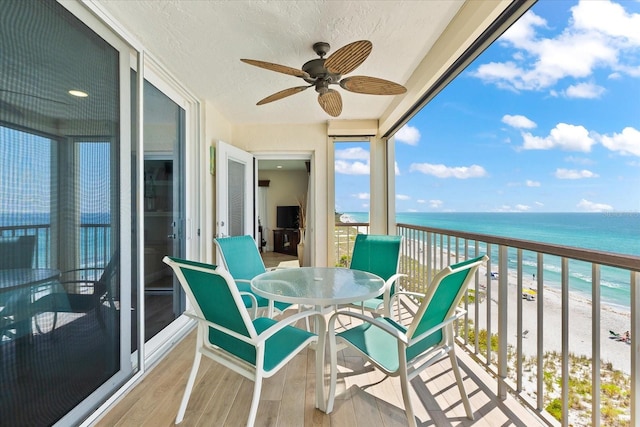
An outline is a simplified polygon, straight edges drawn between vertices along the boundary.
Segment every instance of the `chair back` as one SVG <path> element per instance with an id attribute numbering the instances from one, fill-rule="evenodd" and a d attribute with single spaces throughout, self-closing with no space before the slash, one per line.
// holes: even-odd
<path id="1" fill-rule="evenodd" d="M 466 260 L 449 266 L 437 273 L 430 285 L 424 299 L 407 331 L 408 338 L 418 337 L 425 332 L 453 316 L 455 310 L 467 289 L 468 284 L 481 264 L 485 263 L 489 259 L 485 254 L 478 257 Z M 443 330 L 439 329 L 432 334 L 412 345 L 407 350 L 408 359 L 421 353 L 428 348 L 438 344 L 444 340 Z"/>
<path id="2" fill-rule="evenodd" d="M 0 237 L 0 269 L 8 269 L 29 268 L 33 267 L 36 243 L 36 235 L 24 235 L 26 236 L 4 237 Z"/>
<path id="3" fill-rule="evenodd" d="M 400 256 L 400 249 L 402 240 L 402 236 L 394 235 L 380 235 L 358 234 L 355 241 L 352 257 L 350 265 L 350 269 L 365 271 L 375 274 L 382 278 L 385 282 L 398 271 Z M 390 292 L 392 296 L 395 291 L 395 283 Z M 382 296 L 377 297 L 382 299 Z"/>
<path id="4" fill-rule="evenodd" d="M 225 268 L 235 280 L 251 280 L 256 276 L 265 272 L 266 269 L 254 240 L 250 235 L 245 235 L 241 236 L 234 236 L 214 239 Z"/>
<path id="5" fill-rule="evenodd" d="M 208 338 L 210 343 L 254 365 L 256 358 L 255 346 L 233 335 L 234 334 L 251 339 L 257 335 L 249 314 L 235 285 L 232 277 L 225 271 L 214 265 L 165 256 L 163 261 L 172 268 L 185 292 L 196 315 L 210 323 Z"/>

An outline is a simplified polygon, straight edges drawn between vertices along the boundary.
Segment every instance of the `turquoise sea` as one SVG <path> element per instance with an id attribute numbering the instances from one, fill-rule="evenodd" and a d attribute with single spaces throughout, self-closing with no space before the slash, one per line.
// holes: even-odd
<path id="1" fill-rule="evenodd" d="M 608 213 L 397 213 L 396 222 L 400 223 L 476 233 L 549 243 L 608 252 L 640 256 L 640 212 L 610 212 Z M 630 275 L 628 271 L 602 266 L 601 271 L 601 294 L 603 302 L 628 309 L 630 305 Z M 570 274 L 570 290 L 591 299 L 591 264 L 571 260 L 569 264 Z M 546 286 L 560 287 L 560 258 L 544 255 L 544 282 Z M 524 285 L 532 284 L 537 264 L 536 254 L 523 252 Z M 346 213 L 354 222 L 368 222 L 368 213 L 352 212 Z M 516 251 L 509 251 L 509 268 L 516 268 Z M 496 247 L 490 256 L 497 261 Z M 479 249 L 486 251 L 486 247 Z"/>

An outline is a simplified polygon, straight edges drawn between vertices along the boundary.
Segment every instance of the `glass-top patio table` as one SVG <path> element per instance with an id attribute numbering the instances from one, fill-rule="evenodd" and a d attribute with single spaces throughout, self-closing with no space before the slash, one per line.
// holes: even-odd
<path id="1" fill-rule="evenodd" d="M 378 276 L 367 272 L 343 268 L 309 267 L 281 269 L 266 272 L 255 277 L 251 282 L 251 289 L 258 295 L 270 300 L 310 306 L 314 306 L 319 313 L 323 314 L 337 305 L 356 302 L 376 297 L 382 294 L 384 290 L 384 280 Z M 318 346 L 316 353 L 316 407 L 322 411 L 326 411 L 326 401 L 324 397 L 324 359 L 326 336 L 326 323 L 316 319 L 316 330 L 319 336 Z"/>

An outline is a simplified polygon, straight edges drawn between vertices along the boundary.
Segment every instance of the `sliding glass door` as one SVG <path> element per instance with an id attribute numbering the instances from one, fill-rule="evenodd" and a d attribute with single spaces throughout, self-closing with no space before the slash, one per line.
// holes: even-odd
<path id="1" fill-rule="evenodd" d="M 144 96 L 144 236 L 144 268 L 145 342 L 149 341 L 184 312 L 185 304 L 184 293 L 171 270 L 162 261 L 164 256 L 184 257 L 185 248 L 185 215 L 183 167 L 183 153 L 185 142 L 185 110 L 153 84 L 145 79 Z"/>
<path id="2" fill-rule="evenodd" d="M 123 139 L 123 116 L 129 113 L 120 91 L 128 82 L 121 82 L 122 70 L 129 70 L 129 52 L 120 42 L 108 42 L 55 1 L 0 1 L 0 37 L 2 48 L 0 59 L 0 385 L 0 425 L 72 425 L 82 418 L 111 390 L 131 376 L 129 324 L 128 298 L 123 286 L 128 290 L 129 263 L 122 263 L 130 253 L 130 242 L 124 230 L 131 230 L 130 217 L 123 216 L 122 186 L 120 153 L 128 151 L 128 139 Z"/>

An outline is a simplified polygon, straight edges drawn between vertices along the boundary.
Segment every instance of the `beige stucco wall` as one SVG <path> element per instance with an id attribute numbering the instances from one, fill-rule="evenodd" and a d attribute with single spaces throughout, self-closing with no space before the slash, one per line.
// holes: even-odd
<path id="1" fill-rule="evenodd" d="M 205 261 L 211 263 L 215 263 L 215 257 L 213 239 L 215 232 L 215 181 L 213 176 L 209 172 L 209 153 L 210 147 L 215 146 L 216 141 L 220 140 L 232 144 L 232 125 L 211 103 L 207 102 L 202 105 L 201 120 L 204 130 L 204 134 L 202 137 L 203 144 L 199 147 L 201 163 L 200 164 L 203 179 L 200 194 L 201 199 L 200 212 L 201 241 L 200 250 Z"/>

